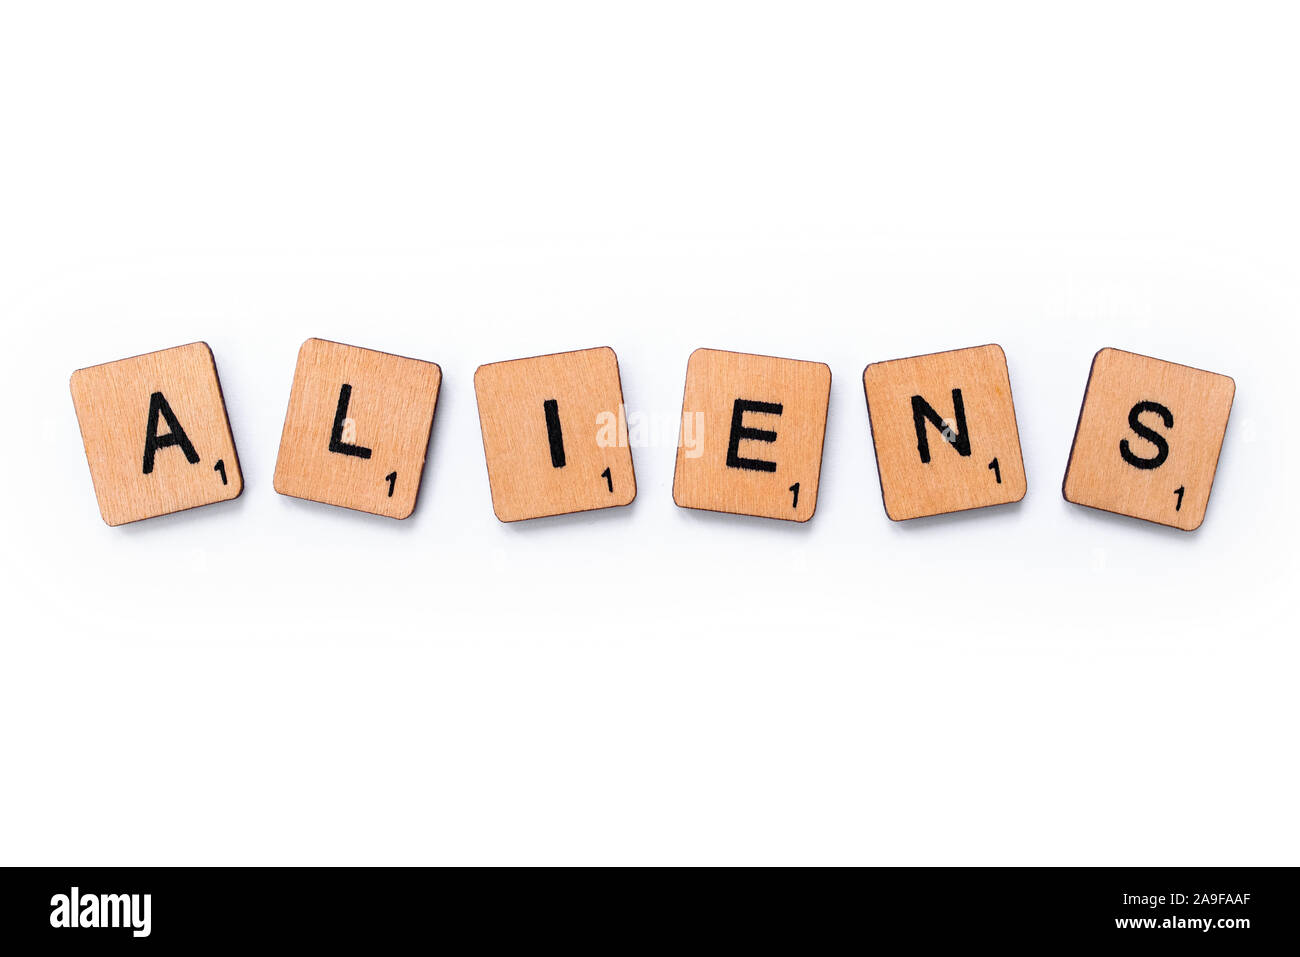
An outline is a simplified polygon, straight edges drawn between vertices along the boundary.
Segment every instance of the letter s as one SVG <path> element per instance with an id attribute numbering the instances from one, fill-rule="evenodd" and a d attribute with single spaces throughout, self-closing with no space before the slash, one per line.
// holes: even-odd
<path id="1" fill-rule="evenodd" d="M 1156 454 L 1150 458 L 1142 458 L 1134 454 L 1127 439 L 1122 439 L 1119 444 L 1120 454 L 1126 462 L 1136 468 L 1147 470 L 1157 468 L 1165 462 L 1169 454 L 1169 446 L 1165 437 L 1144 425 L 1140 420 L 1140 415 L 1145 412 L 1154 412 L 1160 416 L 1166 428 L 1172 428 L 1174 424 L 1173 414 L 1167 407 L 1154 401 L 1144 400 L 1134 405 L 1130 411 L 1128 418 L 1129 425 L 1133 432 L 1156 447 Z"/>

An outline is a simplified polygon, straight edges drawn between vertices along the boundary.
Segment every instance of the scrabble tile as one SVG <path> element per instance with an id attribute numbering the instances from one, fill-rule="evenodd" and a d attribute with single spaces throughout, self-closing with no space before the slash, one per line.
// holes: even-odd
<path id="1" fill-rule="evenodd" d="M 627 505 L 636 497 L 636 483 L 627 435 L 617 357 L 612 349 L 604 347 L 480 365 L 474 379 L 493 508 L 498 519 L 506 522 Z"/>
<path id="2" fill-rule="evenodd" d="M 682 507 L 804 522 L 812 517 L 816 507 L 832 370 L 824 363 L 746 354 L 702 348 L 692 353 L 688 363 L 682 418 L 682 431 L 677 454 L 673 493 L 675 502 Z"/>
<path id="3" fill-rule="evenodd" d="M 405 519 L 413 512 L 420 487 L 441 380 L 441 370 L 437 364 L 319 339 L 309 339 L 300 348 L 274 476 L 274 488 L 282 494 L 399 519 Z"/>
<path id="4" fill-rule="evenodd" d="M 1063 483 L 1063 498 L 1072 503 L 1114 512 L 1190 531 L 1203 523 L 1235 392 L 1235 382 L 1230 377 L 1106 347 L 1095 354 Z"/>
<path id="5" fill-rule="evenodd" d="M 863 380 L 885 511 L 895 521 L 1021 501 L 1027 490 L 1006 357 L 996 344 L 869 364 L 864 371 Z"/>
<path id="6" fill-rule="evenodd" d="M 199 342 L 78 370 L 71 375 L 71 390 L 100 511 L 107 525 L 114 526 L 236 498 L 243 490 L 243 481 L 212 353 L 207 343 Z"/>

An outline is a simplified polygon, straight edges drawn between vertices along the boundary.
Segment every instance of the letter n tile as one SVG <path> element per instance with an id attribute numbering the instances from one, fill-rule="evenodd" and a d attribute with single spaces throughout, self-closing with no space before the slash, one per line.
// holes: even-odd
<path id="1" fill-rule="evenodd" d="M 890 519 L 897 521 L 1021 501 L 1027 490 L 1006 358 L 1000 346 L 994 344 L 869 364 L 865 369 L 863 379 L 885 510 Z"/>

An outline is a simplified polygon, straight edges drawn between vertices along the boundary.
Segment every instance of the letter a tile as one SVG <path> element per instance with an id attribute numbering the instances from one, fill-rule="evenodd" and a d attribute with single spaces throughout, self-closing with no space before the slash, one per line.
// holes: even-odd
<path id="1" fill-rule="evenodd" d="M 832 371 L 822 363 L 701 348 L 692 353 L 688 365 L 673 491 L 675 503 L 682 507 L 804 522 L 812 517 L 816 507 Z"/>
<path id="2" fill-rule="evenodd" d="M 1063 496 L 1069 502 L 1191 531 L 1201 526 L 1204 518 L 1235 393 L 1235 382 L 1230 377 L 1106 347 L 1094 356 L 1063 485 Z"/>
<path id="3" fill-rule="evenodd" d="M 636 497 L 636 487 L 616 355 L 612 349 L 603 347 L 481 365 L 474 378 L 492 502 L 497 519 L 506 522 L 627 505 Z"/>
<path id="4" fill-rule="evenodd" d="M 308 339 L 300 349 L 274 475 L 274 488 L 282 494 L 399 519 L 405 519 L 413 512 L 420 487 L 441 380 L 441 370 L 437 364 L 319 339 Z"/>
<path id="5" fill-rule="evenodd" d="M 71 390 L 100 511 L 106 524 L 114 526 L 236 498 L 242 492 L 243 482 L 212 353 L 206 343 L 198 342 L 74 371 L 71 380 Z"/>
<path id="6" fill-rule="evenodd" d="M 1026 481 L 1006 359 L 1000 346 L 994 344 L 871 364 L 865 368 L 863 379 L 885 510 L 890 519 L 898 521 L 1020 501 L 1026 493 Z"/>

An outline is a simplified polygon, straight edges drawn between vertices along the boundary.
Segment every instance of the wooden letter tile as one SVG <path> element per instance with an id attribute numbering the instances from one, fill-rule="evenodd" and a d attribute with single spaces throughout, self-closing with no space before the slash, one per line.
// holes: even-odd
<path id="1" fill-rule="evenodd" d="M 675 502 L 682 507 L 804 522 L 815 512 L 829 400 L 831 369 L 824 363 L 703 349 L 692 352 L 688 365 L 673 492 Z"/>
<path id="2" fill-rule="evenodd" d="M 1235 382 L 1230 377 L 1106 347 L 1095 354 L 1063 485 L 1063 498 L 1072 503 L 1110 511 L 1190 531 L 1203 522 L 1235 392 Z"/>
<path id="3" fill-rule="evenodd" d="M 474 378 L 493 509 L 498 519 L 506 522 L 627 505 L 636 497 L 636 483 L 627 434 L 617 357 L 612 349 L 603 347 L 481 365 Z"/>
<path id="4" fill-rule="evenodd" d="M 424 467 L 441 379 L 441 370 L 437 364 L 319 339 L 308 339 L 300 349 L 274 475 L 274 488 L 282 494 L 399 519 L 407 518 L 414 510 Z"/>
<path id="5" fill-rule="evenodd" d="M 871 364 L 865 368 L 863 380 L 886 515 L 895 521 L 1021 501 L 1027 490 L 1006 358 L 1000 346 L 994 344 Z"/>
<path id="6" fill-rule="evenodd" d="M 199 342 L 74 371 L 71 380 L 71 390 L 100 511 L 107 525 L 114 526 L 236 498 L 244 486 L 211 349 L 204 343 Z"/>

